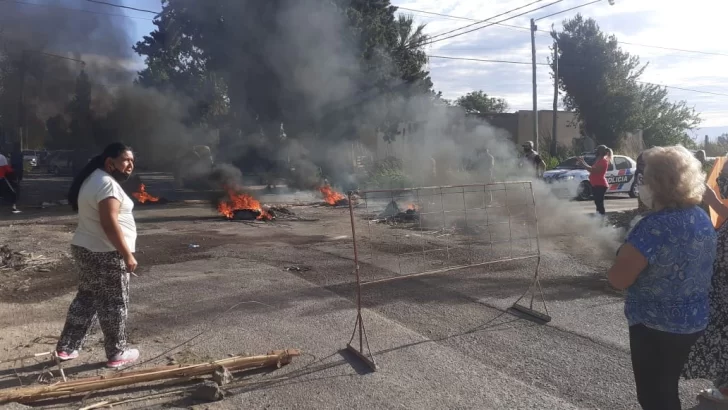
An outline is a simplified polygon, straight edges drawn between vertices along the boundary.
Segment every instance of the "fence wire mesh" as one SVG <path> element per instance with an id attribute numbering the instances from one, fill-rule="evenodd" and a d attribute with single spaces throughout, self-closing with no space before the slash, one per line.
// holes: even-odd
<path id="1" fill-rule="evenodd" d="M 359 203 L 353 209 L 362 285 L 417 275 L 423 275 L 517 259 L 537 258 L 540 254 L 537 216 L 531 182 L 507 182 L 509 183 L 430 187 L 399 190 L 359 191 Z"/>
<path id="2" fill-rule="evenodd" d="M 358 191 L 356 196 L 349 195 L 357 288 L 357 317 L 354 331 L 347 347 L 376 370 L 376 364 L 368 349 L 365 329 L 361 313 L 362 286 L 516 260 L 537 259 L 533 284 L 527 291 L 541 290 L 538 275 L 540 252 L 538 221 L 532 183 L 527 181 L 501 183 L 413 188 L 407 189 Z M 358 348 L 351 346 L 358 332 L 359 336 Z M 533 308 L 533 292 L 528 311 Z M 517 303 L 527 294 L 523 294 L 513 306 L 518 307 Z"/>

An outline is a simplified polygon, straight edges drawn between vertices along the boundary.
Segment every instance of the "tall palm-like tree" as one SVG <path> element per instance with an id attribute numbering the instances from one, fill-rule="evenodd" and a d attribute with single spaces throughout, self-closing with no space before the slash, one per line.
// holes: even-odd
<path id="1" fill-rule="evenodd" d="M 429 36 L 423 32 L 427 24 L 420 24 L 415 27 L 414 17 L 410 14 L 399 14 L 396 24 L 399 42 L 398 47 L 401 50 L 407 48 L 419 49 L 427 43 Z"/>
<path id="2" fill-rule="evenodd" d="M 428 41 L 429 37 L 424 31 L 426 24 L 421 24 L 417 25 L 414 20 L 414 16 L 407 14 L 399 14 L 396 23 L 397 38 L 398 42 L 394 53 L 394 57 L 399 60 L 399 66 L 402 71 L 402 78 L 409 83 L 424 81 L 428 90 L 432 85 L 429 79 L 429 73 L 422 70 L 428 61 L 426 53 L 424 49 Z"/>

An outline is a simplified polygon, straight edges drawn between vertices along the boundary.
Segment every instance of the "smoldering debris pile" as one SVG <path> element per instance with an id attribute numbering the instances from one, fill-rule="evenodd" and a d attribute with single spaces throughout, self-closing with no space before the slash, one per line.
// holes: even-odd
<path id="1" fill-rule="evenodd" d="M 613 213 L 608 216 L 609 223 L 615 227 L 627 230 L 630 230 L 639 220 L 644 214 L 638 210 L 640 209 L 635 209 L 631 210 Z"/>
<path id="2" fill-rule="evenodd" d="M 375 221 L 382 223 L 412 223 L 420 221 L 420 216 L 419 209 L 415 204 L 410 204 L 406 209 L 402 209 L 396 201 L 392 200 L 387 206 L 384 211 L 380 213 Z"/>
<path id="3" fill-rule="evenodd" d="M 51 264 L 52 261 L 41 255 L 35 255 L 32 253 L 24 251 L 13 251 L 8 245 L 0 246 L 0 270 L 15 270 L 17 271 L 29 269 L 42 269 L 43 266 Z"/>

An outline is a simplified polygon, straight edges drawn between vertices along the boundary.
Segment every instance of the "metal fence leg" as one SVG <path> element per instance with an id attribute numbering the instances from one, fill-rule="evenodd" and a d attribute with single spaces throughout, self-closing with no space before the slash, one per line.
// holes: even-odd
<path id="1" fill-rule="evenodd" d="M 353 353 L 369 366 L 373 371 L 377 371 L 377 365 L 369 347 L 362 315 L 362 296 L 360 273 L 358 257 L 358 249 L 357 244 L 353 204 L 353 192 L 348 193 L 348 199 L 351 223 L 354 254 L 355 270 L 357 293 L 357 315 L 352 335 L 350 340 L 347 344 L 347 350 Z M 356 336 L 357 330 L 359 334 L 359 344 L 358 348 L 351 344 Z M 366 342 L 366 352 L 363 348 Z"/>

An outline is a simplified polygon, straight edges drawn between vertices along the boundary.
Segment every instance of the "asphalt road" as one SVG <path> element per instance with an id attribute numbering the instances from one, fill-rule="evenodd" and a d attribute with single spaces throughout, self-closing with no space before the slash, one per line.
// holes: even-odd
<path id="1" fill-rule="evenodd" d="M 356 316 L 351 235 L 348 210 L 305 206 L 290 208 L 308 221 L 278 221 L 270 223 L 223 222 L 209 206 L 182 206 L 138 207 L 140 277 L 132 279 L 131 341 L 142 348 L 147 365 L 164 363 L 167 357 L 185 353 L 201 361 L 242 353 L 259 354 L 275 349 L 300 348 L 306 353 L 284 369 L 250 376 L 223 401 L 198 407 L 214 409 L 339 409 L 343 408 L 472 409 L 637 409 L 630 364 L 626 323 L 622 313 L 622 295 L 610 289 L 603 275 L 609 261 L 600 256 L 600 241 L 589 232 L 569 230 L 577 216 L 594 212 L 590 202 L 565 202 L 557 220 L 551 222 L 563 228 L 542 238 L 540 276 L 551 322 L 543 326 L 505 312 L 530 286 L 535 267 L 534 260 L 509 262 L 368 286 L 363 289 L 363 317 L 370 349 L 381 369 L 371 373 L 358 359 L 343 349 L 351 336 Z M 19 346 L 41 335 L 58 333 L 74 290 L 68 289 L 47 300 L 0 302 L 0 327 L 9 346 Z M 0 225 L 31 224 L 17 235 L 41 235 L 50 223 L 73 227 L 74 216 L 46 214 L 51 210 L 33 210 L 23 215 L 0 217 Z M 94 334 L 80 361 L 67 366 L 66 374 L 81 375 L 96 373 L 95 363 L 103 359 Z M 706 383 L 692 382 L 680 385 L 685 408 L 696 409 L 695 392 Z M 145 178 L 151 194 L 173 196 L 163 176 Z M 316 195 L 287 195 L 261 195 L 261 202 L 305 202 Z M 188 401 L 149 401 L 126 408 L 158 408 L 194 405 Z M 635 199 L 609 199 L 606 205 L 609 212 L 636 207 Z M 0 369 L 0 383 L 14 383 L 18 374 Z M 15 348 L 0 355 L 15 355 L 38 347 Z M 372 260 L 390 255 L 384 248 Z M 144 389 L 129 394 L 143 395 Z"/>

